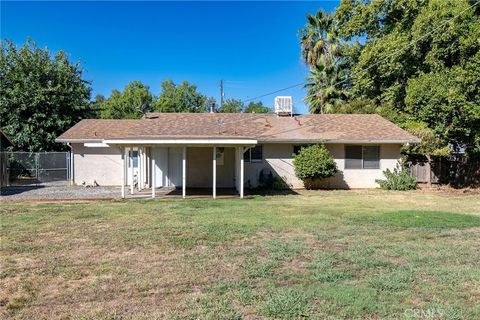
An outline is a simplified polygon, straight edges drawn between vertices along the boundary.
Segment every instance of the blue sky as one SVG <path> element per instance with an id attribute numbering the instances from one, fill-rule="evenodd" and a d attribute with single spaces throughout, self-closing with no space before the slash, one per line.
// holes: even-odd
<path id="1" fill-rule="evenodd" d="M 86 70 L 84 78 L 92 80 L 93 94 L 99 93 L 108 96 L 113 88 L 122 89 L 130 81 L 139 80 L 150 86 L 152 93 L 159 95 L 161 80 L 171 79 L 177 83 L 186 80 L 197 85 L 202 93 L 219 99 L 219 80 L 225 80 L 225 98 L 247 99 L 304 81 L 309 71 L 301 60 L 298 39 L 298 31 L 306 22 L 305 15 L 321 8 L 332 12 L 338 1 L 282 2 L 7 2 L 1 1 L 1 39 L 9 38 L 21 46 L 29 35 L 40 46 L 55 51 L 62 49 L 69 53 L 72 61 L 79 61 Z M 296 112 L 307 112 L 303 100 L 305 93 L 301 86 L 278 94 L 293 96 Z M 274 95 L 260 99 L 268 106 L 273 106 Z"/>

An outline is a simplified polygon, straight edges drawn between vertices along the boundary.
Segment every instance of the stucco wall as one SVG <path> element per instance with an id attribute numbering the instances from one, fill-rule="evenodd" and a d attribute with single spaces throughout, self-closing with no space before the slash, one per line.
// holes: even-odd
<path id="1" fill-rule="evenodd" d="M 187 147 L 187 187 L 196 188 L 212 188 L 213 162 L 213 147 Z M 234 148 L 224 148 L 224 160 L 223 165 L 217 164 L 217 188 L 230 188 L 234 187 L 235 153 Z"/>
<path id="2" fill-rule="evenodd" d="M 384 144 L 380 146 L 380 169 L 345 169 L 345 146 L 342 144 L 326 144 L 327 147 L 334 158 L 339 171 L 335 176 L 324 181 L 323 185 L 328 188 L 375 188 L 379 186 L 374 180 L 383 178 L 383 171 L 388 168 L 393 169 L 400 158 L 400 144 Z M 263 156 L 264 160 L 260 162 L 245 163 L 245 185 L 248 187 L 257 187 L 261 169 L 270 170 L 274 175 L 282 177 L 292 188 L 303 188 L 304 186 L 302 181 L 296 178 L 293 165 L 293 144 L 263 144 Z"/>
<path id="3" fill-rule="evenodd" d="M 121 157 L 121 152 L 119 148 L 99 147 L 84 147 L 83 144 L 72 144 L 74 155 L 74 183 L 80 185 L 84 181 L 88 184 L 93 184 L 93 180 L 102 186 L 121 185 L 122 164 Z"/>
<path id="4" fill-rule="evenodd" d="M 74 178 L 76 184 L 81 184 L 83 180 L 90 185 L 94 180 L 101 185 L 121 185 L 121 152 L 119 148 L 101 148 L 85 147 L 81 144 L 74 144 Z M 388 168 L 393 169 L 400 158 L 400 144 L 384 144 L 380 146 L 380 169 L 344 169 L 345 162 L 344 158 L 345 148 L 343 144 L 327 144 L 327 147 L 332 154 L 337 164 L 339 171 L 336 176 L 325 180 L 324 186 L 330 188 L 374 188 L 379 187 L 374 180 L 383 178 L 383 171 Z M 274 175 L 282 177 L 292 188 L 303 188 L 303 182 L 295 177 L 293 163 L 293 144 L 263 144 L 263 162 L 245 162 L 245 187 L 258 187 L 258 179 L 263 168 L 270 170 Z M 187 187 L 212 187 L 212 147 L 199 148 L 189 147 L 187 151 Z M 230 188 L 234 186 L 235 180 L 235 148 L 225 148 L 224 165 L 217 165 L 217 188 Z"/>

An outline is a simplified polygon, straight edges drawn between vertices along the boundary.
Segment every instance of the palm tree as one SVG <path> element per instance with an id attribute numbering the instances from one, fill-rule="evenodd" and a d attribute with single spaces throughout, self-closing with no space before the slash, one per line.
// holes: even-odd
<path id="1" fill-rule="evenodd" d="M 309 112 L 315 114 L 336 113 L 347 100 L 348 94 L 343 85 L 343 80 L 345 80 L 345 73 L 340 63 L 327 64 L 318 63 L 311 71 L 311 75 L 307 79 L 308 83 L 304 86 L 307 88 L 307 94 L 305 101 L 309 106 Z"/>
<path id="2" fill-rule="evenodd" d="M 327 64 L 332 63 L 336 56 L 340 55 L 340 44 L 338 39 L 332 30 L 333 18 L 331 14 L 319 10 L 315 16 L 308 14 L 307 19 L 308 21 L 304 28 L 300 30 L 300 39 L 302 54 L 305 62 L 313 69 L 317 68 L 317 64 L 322 62 Z"/>

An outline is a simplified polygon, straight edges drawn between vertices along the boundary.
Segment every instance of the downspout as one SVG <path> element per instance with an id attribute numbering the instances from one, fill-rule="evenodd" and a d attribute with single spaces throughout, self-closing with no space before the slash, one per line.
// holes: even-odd
<path id="1" fill-rule="evenodd" d="M 74 154 L 72 145 L 70 143 L 66 143 L 67 145 L 70 149 L 70 180 L 69 184 L 72 185 L 74 185 Z"/>

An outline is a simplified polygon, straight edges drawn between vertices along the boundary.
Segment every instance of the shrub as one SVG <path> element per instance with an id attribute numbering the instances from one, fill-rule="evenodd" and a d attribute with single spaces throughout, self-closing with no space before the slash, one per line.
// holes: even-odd
<path id="1" fill-rule="evenodd" d="M 295 169 L 296 176 L 303 181 L 307 180 L 313 180 L 311 181 L 322 179 L 333 176 L 337 171 L 337 167 L 331 154 L 324 145 L 312 145 L 301 149 L 299 153 L 295 156 L 293 161 Z"/>
<path id="2" fill-rule="evenodd" d="M 400 191 L 416 189 L 416 178 L 410 175 L 406 169 L 402 166 L 397 165 L 392 171 L 388 169 L 382 172 L 386 179 L 382 180 L 378 179 L 376 181 L 382 189 L 387 190 L 402 190 Z"/>

